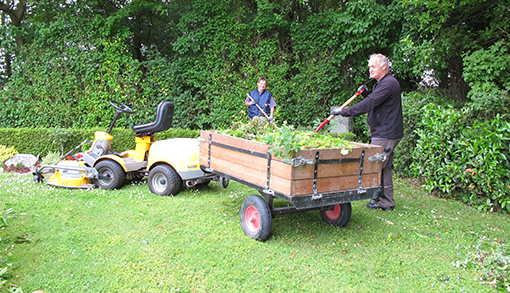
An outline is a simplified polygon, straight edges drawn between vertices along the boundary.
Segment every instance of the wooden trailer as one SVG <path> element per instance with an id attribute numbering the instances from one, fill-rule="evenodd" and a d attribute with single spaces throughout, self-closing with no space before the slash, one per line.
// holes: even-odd
<path id="1" fill-rule="evenodd" d="M 300 150 L 292 159 L 284 160 L 272 156 L 269 151 L 271 147 L 266 144 L 216 133 L 211 131 L 201 131 L 200 140 L 200 162 L 202 169 L 220 175 L 220 184 L 225 187 L 230 179 L 258 190 L 261 196 L 256 194 L 248 196 L 243 202 L 240 213 L 241 223 L 244 233 L 256 240 L 264 241 L 269 237 L 272 223 L 272 218 L 277 215 L 313 210 L 320 210 L 321 219 L 332 225 L 343 227 L 348 223 L 351 213 L 351 202 L 375 198 L 381 190 L 381 180 L 382 162 L 386 159 L 380 146 L 352 142 L 352 148 L 310 149 Z M 273 208 L 273 198 L 279 198 L 291 203 L 290 207 Z"/>

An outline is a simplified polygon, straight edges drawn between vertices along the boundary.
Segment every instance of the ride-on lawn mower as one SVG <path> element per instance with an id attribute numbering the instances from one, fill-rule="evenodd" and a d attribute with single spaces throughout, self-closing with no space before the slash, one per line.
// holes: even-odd
<path id="1" fill-rule="evenodd" d="M 178 138 L 156 141 L 154 134 L 169 129 L 172 123 L 174 104 L 169 101 L 162 101 L 157 108 L 155 121 L 145 124 L 132 126 L 135 137 L 136 149 L 117 153 L 110 148 L 114 136 L 110 134 L 117 120 L 122 113 L 134 114 L 130 106 L 114 101 L 109 101 L 116 112 L 114 119 L 106 132 L 99 131 L 94 134 L 94 143 L 86 140 L 62 157 L 55 164 L 42 166 L 36 169 L 34 173 L 34 180 L 38 182 L 44 182 L 43 174 L 52 173 L 46 181 L 49 185 L 67 188 L 91 188 L 95 186 L 108 190 L 120 189 L 126 181 L 140 179 L 148 175 L 148 185 L 151 192 L 160 195 L 176 195 L 183 186 L 192 187 L 198 184 L 206 185 L 212 180 L 219 180 L 221 187 L 226 188 L 229 180 L 204 171 L 200 168 L 199 157 L 199 140 L 189 138 Z M 70 161 L 63 159 L 87 142 L 91 144 L 91 148 L 85 152 L 80 152 L 71 156 L 74 160 Z"/>

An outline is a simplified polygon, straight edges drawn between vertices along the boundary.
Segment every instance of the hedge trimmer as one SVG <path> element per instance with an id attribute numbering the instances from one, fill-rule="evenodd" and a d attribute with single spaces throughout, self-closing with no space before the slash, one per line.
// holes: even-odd
<path id="1" fill-rule="evenodd" d="M 364 92 L 364 89 L 361 89 L 357 92 L 348 100 L 341 106 L 340 105 L 340 110 L 341 110 L 351 103 L 352 101 L 362 93 Z M 318 132 L 323 126 L 329 122 L 336 115 L 330 115 L 327 119 L 322 122 L 315 130 L 314 132 Z M 365 85 L 370 81 L 373 79 L 369 79 L 368 81 L 363 84 Z"/>

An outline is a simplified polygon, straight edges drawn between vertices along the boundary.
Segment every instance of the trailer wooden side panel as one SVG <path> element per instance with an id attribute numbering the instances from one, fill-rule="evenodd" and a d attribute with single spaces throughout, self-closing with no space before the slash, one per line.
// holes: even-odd
<path id="1" fill-rule="evenodd" d="M 382 154 L 382 147 L 373 145 L 354 143 L 352 148 L 346 155 L 342 155 L 342 149 L 307 149 L 299 151 L 295 156 L 308 160 L 310 164 L 294 167 L 290 164 L 282 162 L 281 158 L 272 157 L 269 153 L 270 146 L 259 142 L 242 139 L 207 131 L 201 131 L 200 156 L 200 164 L 202 165 L 262 187 L 266 187 L 280 193 L 290 196 L 310 195 L 314 193 L 313 184 L 315 173 L 317 167 L 316 184 L 318 194 L 363 188 L 370 188 L 380 186 L 382 163 L 369 160 L 369 158 L 377 154 Z M 319 163 L 316 168 L 314 161 L 319 154 Z M 361 157 L 364 150 L 363 165 L 361 162 Z M 361 174 L 361 186 L 358 182 Z M 363 166 L 360 173 L 361 164 Z"/>

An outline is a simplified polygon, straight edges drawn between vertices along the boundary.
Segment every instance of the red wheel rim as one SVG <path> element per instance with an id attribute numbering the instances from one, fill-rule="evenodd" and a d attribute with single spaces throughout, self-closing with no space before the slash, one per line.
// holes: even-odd
<path id="1" fill-rule="evenodd" d="M 340 204 L 336 204 L 333 210 L 329 210 L 325 211 L 326 216 L 330 219 L 333 220 L 335 220 L 339 218 L 341 214 L 341 208 Z"/>
<path id="2" fill-rule="evenodd" d="M 246 209 L 245 214 L 245 219 L 246 227 L 252 232 L 257 232 L 260 226 L 260 217 L 257 209 L 254 206 L 250 206 Z"/>

